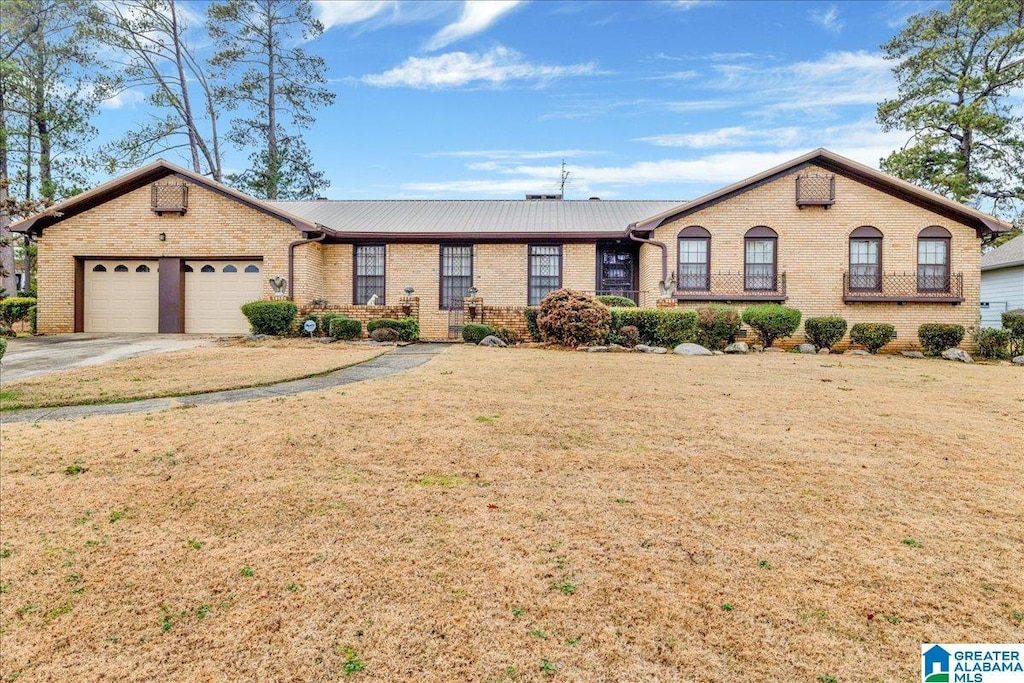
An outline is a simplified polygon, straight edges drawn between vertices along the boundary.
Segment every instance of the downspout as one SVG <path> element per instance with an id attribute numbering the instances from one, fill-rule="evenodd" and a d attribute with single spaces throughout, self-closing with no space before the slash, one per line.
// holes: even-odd
<path id="1" fill-rule="evenodd" d="M 289 244 L 288 261 L 288 286 L 289 300 L 294 301 L 294 251 L 297 246 L 312 243 L 324 241 L 327 236 L 327 232 L 322 232 L 318 237 L 307 239 L 302 239 L 294 241 Z"/>
<path id="2" fill-rule="evenodd" d="M 668 277 L 667 247 L 664 242 L 658 241 L 652 239 L 639 237 L 633 232 L 636 227 L 636 223 L 631 223 L 627 229 L 627 235 L 630 240 L 641 243 L 650 244 L 659 248 L 661 252 L 661 282 L 666 282 Z"/>

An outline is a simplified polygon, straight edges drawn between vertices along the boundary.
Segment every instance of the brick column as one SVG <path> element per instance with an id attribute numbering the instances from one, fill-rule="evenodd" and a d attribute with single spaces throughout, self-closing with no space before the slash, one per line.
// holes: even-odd
<path id="1" fill-rule="evenodd" d="M 659 298 L 657 301 L 657 308 L 675 308 L 678 306 L 678 302 L 674 299 L 668 298 Z"/>
<path id="2" fill-rule="evenodd" d="M 399 303 L 402 308 L 403 315 L 406 315 L 404 310 L 408 307 L 409 311 L 406 317 L 411 317 L 419 321 L 420 317 L 420 298 L 417 296 L 400 297 Z"/>
<path id="3" fill-rule="evenodd" d="M 478 296 L 476 297 L 468 297 L 464 298 L 464 323 L 483 323 L 484 299 Z"/>

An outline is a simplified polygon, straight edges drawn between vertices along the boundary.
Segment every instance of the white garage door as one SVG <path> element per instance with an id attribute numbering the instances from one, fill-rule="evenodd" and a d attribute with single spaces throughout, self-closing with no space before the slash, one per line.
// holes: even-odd
<path id="1" fill-rule="evenodd" d="M 84 332 L 135 333 L 157 333 L 159 324 L 159 284 L 156 261 L 124 260 L 98 260 L 84 262 Z"/>
<path id="2" fill-rule="evenodd" d="M 239 308 L 246 302 L 262 299 L 262 261 L 187 261 L 185 268 L 185 333 L 247 333 L 250 329 L 248 321 Z"/>

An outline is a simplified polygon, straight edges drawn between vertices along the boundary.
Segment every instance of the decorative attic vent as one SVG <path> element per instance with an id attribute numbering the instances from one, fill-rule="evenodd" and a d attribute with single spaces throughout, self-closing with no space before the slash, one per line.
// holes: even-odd
<path id="1" fill-rule="evenodd" d="M 169 213 L 176 213 L 183 214 L 187 211 L 188 187 L 185 183 L 179 184 L 155 184 L 151 185 L 152 196 L 151 205 L 154 212 L 158 214 Z"/>
<path id="2" fill-rule="evenodd" d="M 822 206 L 826 208 L 835 203 L 835 174 L 804 174 L 796 176 L 796 203 L 798 207 L 811 206 Z"/>

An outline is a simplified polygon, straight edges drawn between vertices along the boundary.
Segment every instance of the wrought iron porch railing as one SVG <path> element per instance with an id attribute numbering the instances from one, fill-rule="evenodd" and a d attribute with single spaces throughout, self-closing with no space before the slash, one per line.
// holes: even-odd
<path id="1" fill-rule="evenodd" d="M 848 271 L 843 273 L 843 293 L 845 302 L 872 302 L 895 303 L 918 302 L 959 303 L 963 301 L 963 278 L 962 273 L 951 274 L 948 278 L 924 274 L 908 273 L 890 273 L 877 276 L 851 275 Z"/>
<path id="2" fill-rule="evenodd" d="M 773 275 L 761 275 L 738 273 L 715 273 L 695 275 L 683 275 L 678 282 L 673 298 L 683 301 L 770 301 L 780 302 L 786 300 L 786 272 Z"/>

